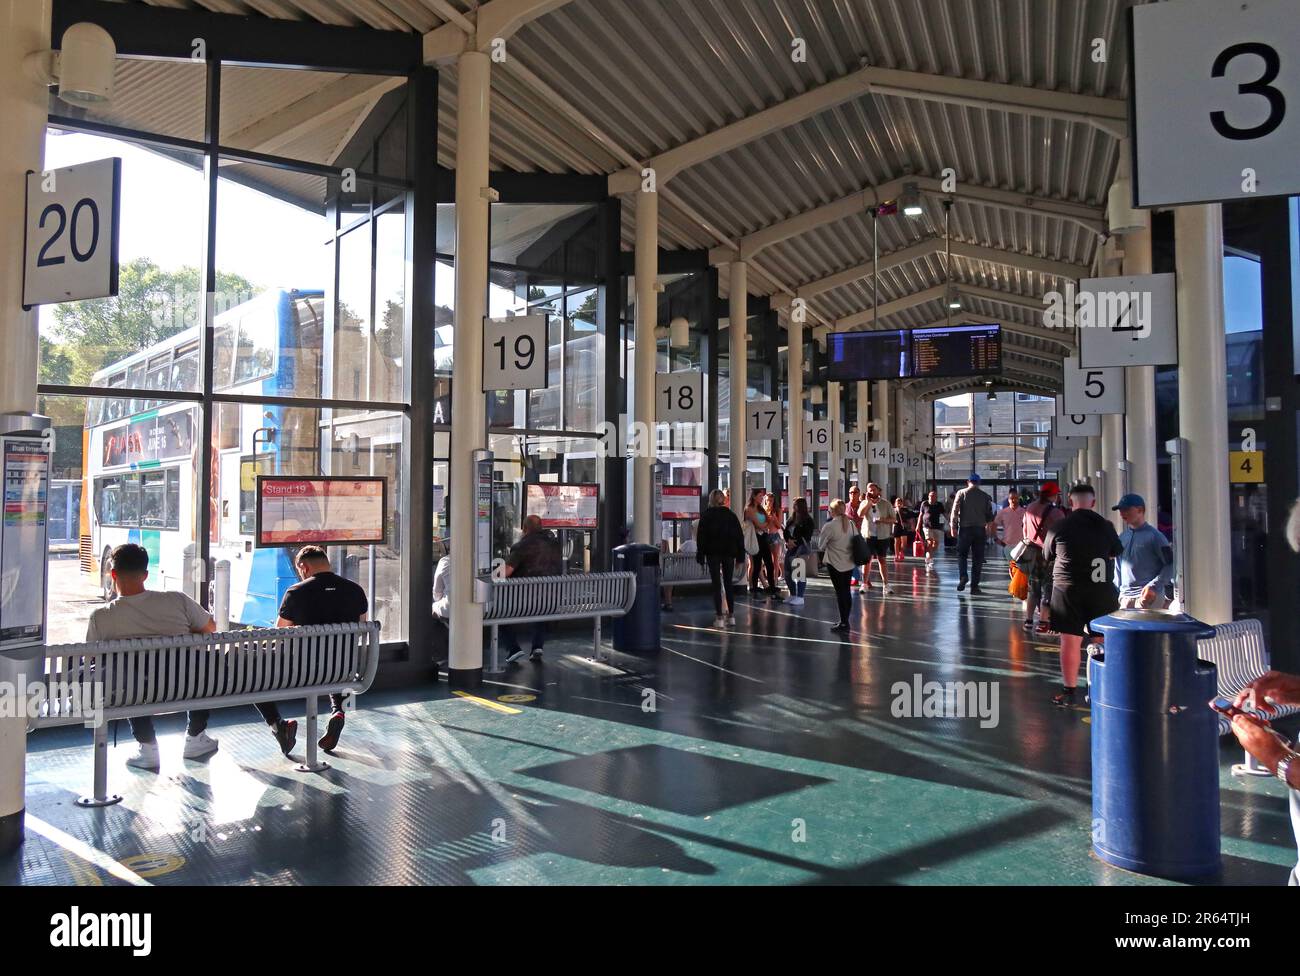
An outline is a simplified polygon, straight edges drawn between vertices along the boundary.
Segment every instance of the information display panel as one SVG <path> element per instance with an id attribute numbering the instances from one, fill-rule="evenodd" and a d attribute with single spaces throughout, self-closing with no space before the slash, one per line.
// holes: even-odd
<path id="1" fill-rule="evenodd" d="M 1002 368 L 1001 326 L 996 324 L 913 329 L 910 333 L 910 376 L 916 378 L 949 377 L 1000 373 Z"/>
<path id="2" fill-rule="evenodd" d="M 661 519 L 671 521 L 699 519 L 701 512 L 701 490 L 699 485 L 680 485 L 664 484 L 663 489 L 663 497 Z"/>
<path id="3" fill-rule="evenodd" d="M 599 489 L 597 484 L 532 483 L 525 485 L 525 515 L 536 515 L 540 517 L 544 528 L 595 529 L 598 525 L 598 511 Z"/>
<path id="4" fill-rule="evenodd" d="M 908 374 L 908 343 L 906 330 L 861 331 L 830 333 L 827 338 L 827 379 L 834 381 L 887 380 L 905 378 Z"/>
<path id="5" fill-rule="evenodd" d="M 381 545 L 386 542 L 387 504 L 387 478 L 373 476 L 352 478 L 328 476 L 310 477 L 265 475 L 257 477 L 256 544 L 259 548 L 308 544 Z"/>

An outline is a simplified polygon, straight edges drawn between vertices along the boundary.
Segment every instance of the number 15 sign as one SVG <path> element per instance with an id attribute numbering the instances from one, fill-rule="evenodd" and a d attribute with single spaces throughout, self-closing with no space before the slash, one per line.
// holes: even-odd
<path id="1" fill-rule="evenodd" d="M 121 159 L 114 157 L 55 170 L 27 173 L 23 307 L 28 308 L 38 305 L 112 296 L 118 293 L 118 266 L 119 212 Z"/>
<path id="2" fill-rule="evenodd" d="M 528 315 L 504 318 L 489 318 L 484 320 L 483 373 L 483 391 L 544 389 L 548 386 L 547 353 L 547 315 Z"/>

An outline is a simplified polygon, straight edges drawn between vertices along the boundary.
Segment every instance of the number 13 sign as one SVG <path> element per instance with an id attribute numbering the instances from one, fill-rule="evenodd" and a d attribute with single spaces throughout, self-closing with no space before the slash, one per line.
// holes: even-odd
<path id="1" fill-rule="evenodd" d="M 547 364 L 547 315 L 528 315 L 509 318 L 489 318 L 484 320 L 483 373 L 483 391 L 544 389 L 549 385 Z"/>

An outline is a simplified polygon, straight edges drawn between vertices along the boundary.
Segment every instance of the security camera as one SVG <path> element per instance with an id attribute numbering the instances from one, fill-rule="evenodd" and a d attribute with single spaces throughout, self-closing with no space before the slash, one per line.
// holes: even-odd
<path id="1" fill-rule="evenodd" d="M 42 83 L 48 85 L 58 84 L 58 97 L 70 104 L 85 107 L 107 102 L 112 99 L 116 48 L 113 39 L 101 26 L 81 21 L 69 27 L 63 35 L 60 50 L 35 52 L 26 58 L 29 70 Z"/>

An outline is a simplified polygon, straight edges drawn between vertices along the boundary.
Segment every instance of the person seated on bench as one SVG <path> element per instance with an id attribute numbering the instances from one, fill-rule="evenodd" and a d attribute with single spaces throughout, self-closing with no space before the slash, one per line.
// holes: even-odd
<path id="1" fill-rule="evenodd" d="M 356 583 L 333 573 L 327 553 L 320 546 L 308 545 L 298 550 L 295 559 L 295 566 L 302 581 L 286 590 L 275 625 L 279 628 L 364 622 L 368 609 L 368 601 L 364 589 Z M 282 719 L 275 703 L 259 704 L 255 706 L 272 731 L 284 754 L 288 755 L 296 741 L 297 721 Z M 318 741 L 319 748 L 327 752 L 334 751 L 345 722 L 342 694 L 330 694 L 332 713 L 325 732 Z"/>
<path id="2" fill-rule="evenodd" d="M 504 574 L 507 578 L 523 578 L 560 575 L 562 567 L 561 548 L 557 537 L 551 530 L 544 528 L 540 516 L 530 513 L 522 522 L 523 537 L 510 548 L 505 561 Z M 532 624 L 530 660 L 539 660 L 542 656 L 547 624 L 543 621 Z M 518 641 L 517 625 L 504 628 L 508 649 L 507 662 L 516 662 L 525 654 Z"/>
<path id="3" fill-rule="evenodd" d="M 118 597 L 111 603 L 92 612 L 88 624 L 86 641 L 94 642 L 124 639 L 213 633 L 216 629 L 215 621 L 205 609 L 183 592 L 145 589 L 149 560 L 148 552 L 140 545 L 129 543 L 115 547 L 110 556 L 111 574 Z M 157 772 L 161 764 L 152 718 L 143 716 L 129 719 L 129 725 L 138 745 L 137 753 L 127 760 L 127 766 Z M 183 755 L 185 759 L 196 759 L 218 750 L 218 741 L 206 734 L 209 710 L 196 710 L 189 713 Z"/>
<path id="4" fill-rule="evenodd" d="M 433 583 L 433 614 L 443 625 L 449 628 L 450 622 L 451 575 L 450 540 L 443 540 L 447 553 L 440 558 L 436 566 Z"/>

